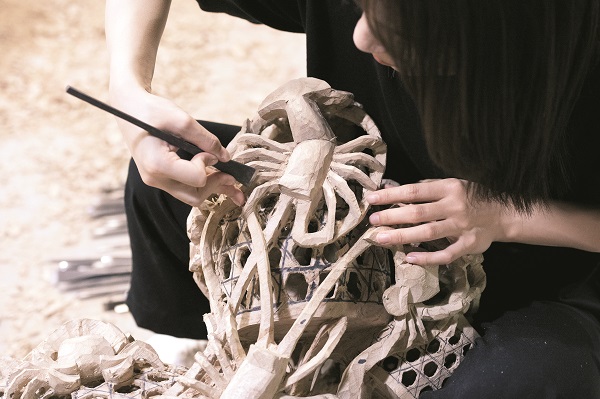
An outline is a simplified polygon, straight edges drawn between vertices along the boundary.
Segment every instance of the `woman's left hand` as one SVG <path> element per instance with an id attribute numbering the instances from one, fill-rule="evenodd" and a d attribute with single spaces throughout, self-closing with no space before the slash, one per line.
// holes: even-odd
<path id="1" fill-rule="evenodd" d="M 493 241 L 501 240 L 505 235 L 503 219 L 511 212 L 507 206 L 494 201 L 477 200 L 468 195 L 466 181 L 455 179 L 444 179 L 427 181 L 395 187 L 388 187 L 369 194 L 366 198 L 371 205 L 386 205 L 397 204 L 401 206 L 377 212 L 371 215 L 369 221 L 374 226 L 395 226 L 394 230 L 379 233 L 376 237 L 377 242 L 383 246 L 423 242 L 444 238 L 448 238 L 452 243 L 446 248 L 435 252 L 413 252 L 407 254 L 406 261 L 423 266 L 449 263 L 466 254 L 481 253 L 488 249 Z M 407 227 L 396 227 L 399 225 L 410 225 Z"/>

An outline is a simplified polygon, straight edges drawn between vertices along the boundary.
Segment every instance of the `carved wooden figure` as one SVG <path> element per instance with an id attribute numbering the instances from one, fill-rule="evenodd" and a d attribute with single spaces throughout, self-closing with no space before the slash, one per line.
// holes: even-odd
<path id="1" fill-rule="evenodd" d="M 369 227 L 365 221 L 369 208 L 364 195 L 380 186 L 385 164 L 385 146 L 374 123 L 349 94 L 332 89 L 325 82 L 310 78 L 291 81 L 267 97 L 255 118 L 247 122 L 229 148 L 235 159 L 258 168 L 258 176 L 248 192 L 247 204 L 241 209 L 222 196 L 190 214 L 191 269 L 197 282 L 210 299 L 212 312 L 205 318 L 210 331 L 210 346 L 188 375 L 203 385 L 188 386 L 210 397 L 243 398 L 304 397 L 322 395 L 351 398 L 379 395 L 383 397 L 416 397 L 419 388 L 437 389 L 457 364 L 475 335 L 462 316 L 477 300 L 485 283 L 480 256 L 466 257 L 452 264 L 426 269 L 403 262 L 404 247 L 385 249 L 373 245 L 372 237 L 385 227 Z M 425 380 L 393 382 L 402 367 L 417 371 L 416 359 L 406 359 L 406 353 L 433 340 L 460 340 L 453 353 L 447 344 L 441 357 L 450 356 L 446 368 L 429 366 Z M 396 284 L 391 287 L 389 251 L 395 254 Z M 178 394 L 186 390 L 182 386 L 172 388 L 168 393 Z M 389 367 L 390 359 L 396 359 L 394 370 Z"/>
<path id="2" fill-rule="evenodd" d="M 127 391 L 132 398 L 136 395 L 158 395 L 171 386 L 176 374 L 163 364 L 152 347 L 141 341 L 136 341 L 127 336 L 112 324 L 86 319 L 80 319 L 67 322 L 31 351 L 23 361 L 13 364 L 6 377 L 6 386 L 0 388 L 3 398 L 18 399 L 43 398 L 71 398 L 75 399 L 110 398 L 118 399 L 119 390 Z M 0 375 L 8 370 L 1 370 Z"/>
<path id="3" fill-rule="evenodd" d="M 425 268 L 405 262 L 406 252 L 436 250 L 448 244 L 443 241 L 385 248 L 375 245 L 372 237 L 390 227 L 371 227 L 367 221 L 370 210 L 365 194 L 380 187 L 385 166 L 386 147 L 375 124 L 350 93 L 334 90 L 324 81 L 308 78 L 291 81 L 268 96 L 253 119 L 247 121 L 228 148 L 234 159 L 257 168 L 257 174 L 251 185 L 245 188 L 248 199 L 242 209 L 224 196 L 215 196 L 191 212 L 187 225 L 190 239 L 190 269 L 199 287 L 210 300 L 211 312 L 204 317 L 209 334 L 206 349 L 196 354 L 194 366 L 183 372 L 166 368 L 151 349 L 136 341 L 129 342 L 123 334 L 105 326 L 91 328 L 87 320 L 73 337 L 66 326 L 33 351 L 23 364 L 13 365 L 5 391 L 0 390 L 4 398 L 55 397 L 70 394 L 72 398 L 228 398 L 232 399 L 311 398 L 417 398 L 423 390 L 438 389 L 459 364 L 477 335 L 465 316 L 476 310 L 485 282 L 481 255 L 468 255 L 449 264 Z M 94 379 L 104 391 L 83 386 Z M 141 379 L 141 375 L 153 376 L 156 385 Z"/>

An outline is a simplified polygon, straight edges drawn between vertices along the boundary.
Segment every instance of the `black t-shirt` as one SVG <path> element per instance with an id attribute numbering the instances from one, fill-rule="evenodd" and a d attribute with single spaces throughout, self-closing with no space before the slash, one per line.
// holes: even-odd
<path id="1" fill-rule="evenodd" d="M 386 176 L 402 183 L 415 182 L 422 179 L 447 177 L 432 163 L 427 153 L 416 110 L 412 101 L 391 69 L 377 63 L 371 55 L 360 52 L 353 44 L 352 33 L 361 13 L 351 0 L 197 0 L 203 10 L 214 12 L 223 12 L 281 30 L 307 33 L 307 75 L 327 81 L 333 88 L 354 93 L 356 99 L 375 120 L 388 147 Z M 494 243 L 484 255 L 484 265 L 487 275 L 487 287 L 483 294 L 478 318 L 482 321 L 494 319 L 506 310 L 523 306 L 534 300 L 561 300 L 589 310 L 600 318 L 600 254 L 564 248 L 536 246 L 510 243 Z M 574 112 L 570 126 L 568 143 L 572 156 L 573 185 L 564 200 L 600 206 L 600 69 L 596 69 L 589 78 Z"/>

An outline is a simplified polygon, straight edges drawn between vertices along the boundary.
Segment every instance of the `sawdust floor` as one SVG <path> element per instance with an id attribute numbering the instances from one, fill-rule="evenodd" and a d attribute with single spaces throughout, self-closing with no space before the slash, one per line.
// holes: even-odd
<path id="1" fill-rule="evenodd" d="M 107 54 L 104 41 L 102 1 L 49 0 L 42 2 L 31 0 L 0 0 L 0 245 L 0 356 L 23 357 L 47 335 L 69 319 L 83 317 L 109 321 L 141 340 L 152 334 L 136 327 L 128 313 L 120 314 L 104 311 L 102 299 L 81 301 L 57 290 L 48 278 L 56 268 L 55 260 L 76 252 L 97 251 L 96 243 L 91 237 L 92 224 L 86 210 L 103 189 L 119 187 L 123 184 L 129 157 L 112 117 L 66 94 L 65 85 L 71 85 L 100 99 L 107 99 Z M 304 75 L 304 41 L 302 35 L 278 32 L 223 15 L 212 15 L 201 12 L 193 0 L 174 0 L 159 57 L 153 90 L 172 99 L 195 117 L 238 124 L 251 115 L 265 95 L 286 81 Z"/>

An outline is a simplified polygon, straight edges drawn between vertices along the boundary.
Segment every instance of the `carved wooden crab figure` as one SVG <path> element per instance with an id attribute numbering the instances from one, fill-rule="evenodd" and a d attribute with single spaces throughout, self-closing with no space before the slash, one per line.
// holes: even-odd
<path id="1" fill-rule="evenodd" d="M 77 321 L 53 334 L 13 370 L 4 393 L 0 366 L 0 392 L 3 398 L 59 398 L 88 399 L 189 398 L 257 399 L 321 398 L 417 398 L 423 390 L 439 388 L 461 361 L 477 335 L 464 316 L 475 309 L 485 284 L 481 255 L 468 255 L 446 265 L 425 268 L 405 262 L 405 252 L 435 250 L 448 243 L 438 241 L 414 246 L 385 248 L 374 245 L 373 236 L 389 227 L 371 227 L 366 221 L 370 210 L 365 195 L 380 186 L 385 165 L 386 148 L 373 121 L 347 92 L 339 92 L 318 79 L 301 79 L 288 83 L 267 97 L 253 121 L 248 120 L 229 147 L 234 159 L 254 166 L 258 172 L 252 186 L 246 188 L 247 202 L 241 209 L 224 196 L 216 197 L 191 212 L 187 228 L 191 241 L 190 268 L 198 285 L 210 300 L 211 312 L 205 316 L 209 341 L 205 350 L 196 354 L 194 365 L 184 373 L 165 369 L 153 350 L 136 341 L 130 342 L 118 329 L 104 325 L 99 339 L 97 325 Z M 81 385 L 96 379 L 102 385 L 90 388 Z M 72 350 L 87 341 L 89 349 Z M 127 387 L 127 393 L 119 392 L 119 386 Z M 153 381 L 139 377 L 154 376 Z"/>
<path id="2" fill-rule="evenodd" d="M 196 260 L 212 262 L 219 276 L 221 290 L 230 298 L 228 302 L 238 317 L 238 329 L 244 338 L 259 324 L 275 303 L 278 309 L 273 316 L 276 321 L 295 320 L 320 283 L 330 272 L 331 266 L 355 244 L 366 228 L 356 228 L 369 210 L 363 194 L 379 186 L 385 166 L 385 146 L 375 125 L 362 109 L 355 104 L 350 93 L 333 90 L 325 82 L 315 79 L 302 79 L 290 82 L 266 98 L 257 118 L 248 122 L 229 148 L 236 159 L 256 167 L 258 172 L 243 210 L 230 210 L 226 203 L 216 209 L 206 227 L 214 236 L 207 250 L 211 257 Z M 375 319 L 374 324 L 380 324 L 389 318 L 381 306 L 381 295 L 390 282 L 390 270 L 385 250 L 373 248 L 354 261 L 372 266 L 369 273 L 358 267 L 352 267 L 328 294 L 316 317 L 326 313 L 331 320 L 334 310 L 343 316 L 345 304 L 364 306 L 361 324 L 365 324 L 364 316 Z M 337 137 L 343 130 L 334 133 L 329 121 L 348 130 L 359 126 L 368 133 L 338 146 Z M 276 274 L 264 276 L 275 292 L 275 296 L 260 294 L 260 274 L 265 267 Z M 280 335 L 286 331 L 283 327 L 275 330 Z M 234 219 L 232 212 L 242 216 Z M 200 271 L 199 262 L 193 267 Z"/>
<path id="3" fill-rule="evenodd" d="M 211 313 L 204 318 L 210 332 L 208 350 L 197 355 L 197 363 L 186 375 L 187 380 L 166 391 L 171 397 L 179 394 L 215 398 L 256 398 L 324 396 L 320 397 L 416 397 L 422 388 L 438 388 L 458 363 L 475 335 L 462 315 L 476 304 L 485 283 L 480 256 L 465 257 L 450 265 L 427 269 L 403 262 L 404 247 L 393 248 L 396 284 L 391 286 L 390 250 L 375 246 L 371 238 L 386 227 L 370 227 L 365 220 L 370 207 L 364 198 L 369 191 L 379 188 L 385 166 L 385 146 L 374 123 L 348 92 L 335 91 L 323 81 L 309 78 L 292 81 L 265 98 L 255 119 L 247 122 L 228 148 L 236 160 L 254 166 L 258 172 L 252 186 L 247 188 L 248 200 L 242 210 L 222 196 L 192 211 L 188 224 L 191 243 L 191 272 L 211 303 Z M 411 349 L 426 346 L 435 339 L 445 349 L 434 373 L 420 371 L 419 356 L 406 357 Z M 425 379 L 398 377 L 416 369 Z M 363 134 L 355 137 L 359 126 Z"/>
<path id="4" fill-rule="evenodd" d="M 2 398 L 11 399 L 51 398 L 56 399 L 62 398 L 85 399 L 107 398 L 116 399 L 120 397 L 134 398 L 149 397 L 161 394 L 174 383 L 176 374 L 171 372 L 160 360 L 154 349 L 144 342 L 132 340 L 111 324 L 89 319 L 79 319 L 67 322 L 31 351 L 23 361 L 15 363 L 6 379 L 5 390 L 0 383 L 0 391 Z M 128 392 L 126 397 L 119 392 Z M 0 370 L 1 377 L 5 370 Z"/>

